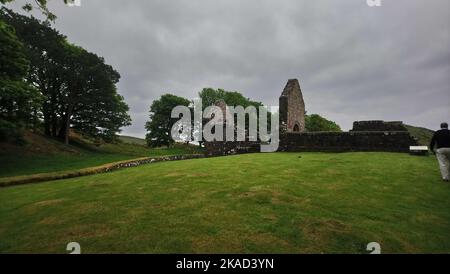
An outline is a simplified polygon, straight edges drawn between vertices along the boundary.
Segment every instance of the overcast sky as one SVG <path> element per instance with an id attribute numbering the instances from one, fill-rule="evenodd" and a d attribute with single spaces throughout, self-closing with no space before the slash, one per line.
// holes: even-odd
<path id="1" fill-rule="evenodd" d="M 124 129 L 123 134 L 144 137 L 150 103 L 164 93 L 171 93 L 193 99 L 203 87 L 209 87 L 240 91 L 246 96 L 269 105 L 278 105 L 278 99 L 288 79 L 299 78 L 308 113 L 317 113 L 337 122 L 347 131 L 355 120 L 401 120 L 409 124 L 436 129 L 442 121 L 450 121 L 450 0 L 382 0 L 382 7 L 369 7 L 364 0 L 193 0 L 81 0 L 81 7 L 67 7 L 59 0 L 51 0 L 49 7 L 58 17 L 54 26 L 67 36 L 70 41 L 104 57 L 122 76 L 119 86 L 119 92 L 130 106 L 133 125 Z M 20 1 L 10 7 L 19 6 Z"/>

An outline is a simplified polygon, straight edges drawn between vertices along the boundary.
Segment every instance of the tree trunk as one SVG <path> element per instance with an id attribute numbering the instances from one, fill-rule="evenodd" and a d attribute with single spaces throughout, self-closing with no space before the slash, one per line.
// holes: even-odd
<path id="1" fill-rule="evenodd" d="M 50 115 L 51 117 L 49 110 L 48 111 L 48 107 L 45 103 L 43 106 L 44 125 L 44 134 L 48 136 L 51 136 L 50 121 Z"/>
<path id="2" fill-rule="evenodd" d="M 52 114 L 51 125 L 51 133 L 53 137 L 57 137 L 57 120 L 56 113 L 54 113 Z"/>
<path id="3" fill-rule="evenodd" d="M 73 109 L 73 105 L 70 105 L 68 109 L 67 116 L 66 114 L 65 127 L 65 132 L 64 136 L 65 140 L 64 142 L 67 146 L 69 144 L 70 124 L 70 122 L 72 114 Z"/>
<path id="4" fill-rule="evenodd" d="M 68 118 L 68 120 L 66 122 L 65 137 L 64 143 L 67 145 L 69 144 L 69 136 L 70 122 L 70 118 Z"/>
<path id="5" fill-rule="evenodd" d="M 65 144 L 69 144 L 69 140 L 70 122 L 73 110 L 73 105 L 69 105 L 67 110 L 65 114 L 62 118 L 61 125 L 58 136 L 59 138 L 64 139 L 64 142 Z"/>
<path id="6" fill-rule="evenodd" d="M 44 113 L 44 134 L 47 136 L 51 136 L 51 132 L 50 127 L 49 119 Z"/>

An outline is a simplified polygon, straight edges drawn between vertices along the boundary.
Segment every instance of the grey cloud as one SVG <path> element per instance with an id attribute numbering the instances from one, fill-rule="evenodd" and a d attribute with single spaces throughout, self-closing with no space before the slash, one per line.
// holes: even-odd
<path id="1" fill-rule="evenodd" d="M 446 0 L 383 0 L 382 8 L 369 8 L 364 0 L 350 0 L 346 1 L 324 0 L 309 1 L 305 0 L 226 0 L 163 1 L 83 0 L 81 8 L 67 8 L 57 0 L 52 0 L 50 7 L 59 17 L 54 25 L 72 41 L 102 56 L 122 74 L 119 90 L 131 107 L 133 126 L 124 129 L 125 134 L 144 136 L 144 124 L 148 117 L 148 108 L 152 101 L 167 92 L 192 98 L 204 87 L 210 87 L 241 91 L 246 96 L 274 106 L 288 78 L 300 78 L 308 113 L 319 113 L 337 122 L 348 130 L 354 120 L 373 119 L 400 120 L 412 124 L 434 128 L 442 121 L 450 119 L 450 50 L 450 3 Z"/>

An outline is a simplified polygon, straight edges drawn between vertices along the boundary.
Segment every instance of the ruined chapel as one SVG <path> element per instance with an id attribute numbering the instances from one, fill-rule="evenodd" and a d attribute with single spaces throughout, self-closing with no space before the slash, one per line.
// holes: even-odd
<path id="1" fill-rule="evenodd" d="M 347 132 L 307 132 L 305 122 L 306 111 L 302 91 L 298 79 L 289 79 L 279 98 L 279 109 L 280 141 L 278 151 L 300 152 L 307 151 L 339 152 L 366 151 L 409 152 L 409 147 L 418 145 L 417 140 L 411 136 L 407 129 L 401 121 L 387 122 L 379 120 L 365 121 L 356 121 L 353 125 L 353 129 Z M 247 141 L 241 142 L 230 142 L 222 141 L 220 142 L 206 142 L 205 145 L 208 155 L 225 155 L 243 153 L 260 152 L 260 143 Z"/>

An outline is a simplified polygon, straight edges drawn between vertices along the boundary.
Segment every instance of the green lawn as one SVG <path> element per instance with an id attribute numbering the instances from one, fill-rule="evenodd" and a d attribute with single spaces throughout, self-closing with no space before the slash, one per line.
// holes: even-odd
<path id="1" fill-rule="evenodd" d="M 440 181 L 436 160 L 432 157 L 415 157 L 405 154 L 383 153 L 277 153 L 273 154 L 255 154 L 160 163 L 103 174 L 45 183 L 4 188 L 0 188 L 0 253 L 30 252 L 35 253 L 65 253 L 67 242 L 80 242 L 83 253 L 260 253 L 366 253 L 365 248 L 369 242 L 380 242 L 383 253 L 450 253 L 450 185 Z"/>

